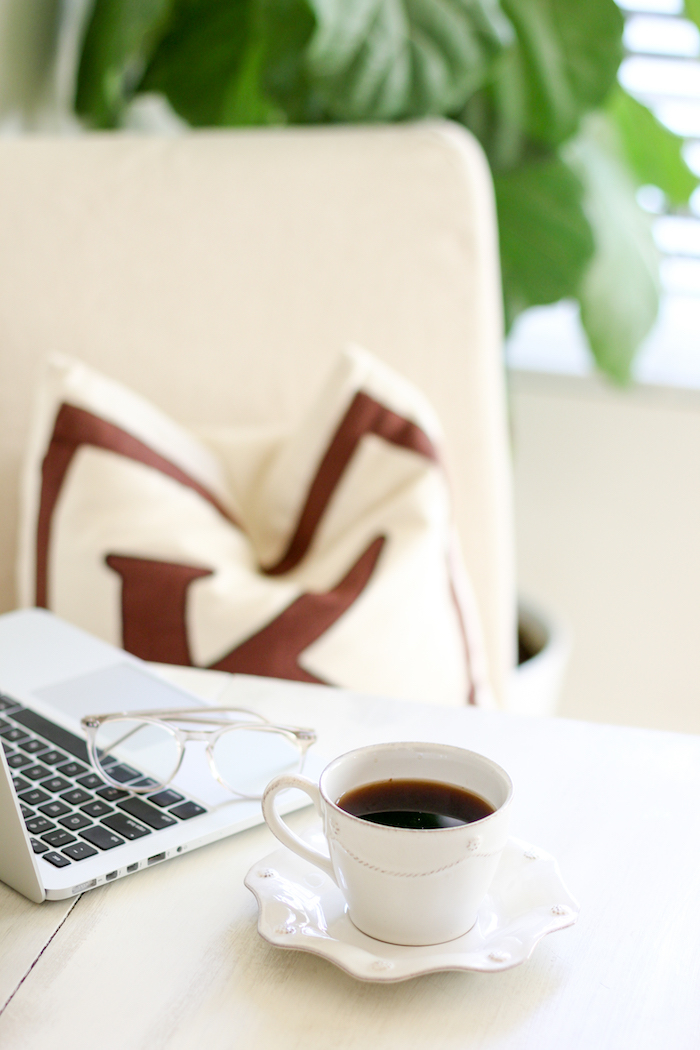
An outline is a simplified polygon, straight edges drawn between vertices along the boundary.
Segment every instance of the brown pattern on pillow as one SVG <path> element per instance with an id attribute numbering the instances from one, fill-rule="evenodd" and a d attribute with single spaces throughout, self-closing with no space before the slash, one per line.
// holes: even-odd
<path id="1" fill-rule="evenodd" d="M 42 605 L 147 660 L 339 685 L 358 690 L 445 703 L 477 703 L 485 682 L 479 625 L 467 582 L 455 557 L 449 495 L 439 452 L 439 426 L 421 393 L 366 352 L 352 348 L 342 357 L 325 390 L 295 432 L 283 437 L 263 432 L 253 440 L 232 428 L 216 454 L 133 392 L 69 359 L 52 359 L 39 403 L 26 468 L 20 563 L 22 602 Z"/>
<path id="2" fill-rule="evenodd" d="M 42 464 L 41 500 L 37 525 L 36 597 L 35 605 L 48 608 L 48 557 L 52 517 L 66 474 L 77 451 L 83 444 L 117 453 L 166 474 L 183 485 L 190 487 L 211 504 L 225 517 L 235 524 L 231 515 L 209 491 L 174 464 L 122 429 L 74 405 L 63 403 L 58 411 L 50 443 Z"/>
<path id="3" fill-rule="evenodd" d="M 326 684 L 323 679 L 308 672 L 298 662 L 301 653 L 338 620 L 364 590 L 373 572 L 386 538 L 378 537 L 370 545 L 343 579 L 328 593 L 304 593 L 273 620 L 214 664 L 209 669 Z M 212 574 L 212 569 L 110 554 L 104 560 L 122 578 L 122 642 L 125 649 L 142 659 L 159 663 L 192 666 L 185 616 L 187 589 L 194 580 Z"/>

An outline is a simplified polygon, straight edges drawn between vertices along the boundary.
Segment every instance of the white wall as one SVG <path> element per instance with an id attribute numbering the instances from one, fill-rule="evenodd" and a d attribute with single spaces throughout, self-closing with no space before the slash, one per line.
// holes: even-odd
<path id="1" fill-rule="evenodd" d="M 596 379 L 511 372 L 511 390 L 520 589 L 562 616 L 572 628 L 574 646 L 559 713 L 571 717 L 700 733 L 700 392 L 645 387 L 619 392 Z"/>

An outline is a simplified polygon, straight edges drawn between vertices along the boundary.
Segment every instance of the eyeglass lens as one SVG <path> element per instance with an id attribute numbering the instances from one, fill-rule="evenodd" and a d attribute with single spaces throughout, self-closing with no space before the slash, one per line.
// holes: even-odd
<path id="1" fill-rule="evenodd" d="M 167 783 L 175 773 L 180 758 L 181 746 L 175 734 L 166 726 L 137 719 L 124 718 L 105 721 L 98 728 L 95 739 L 98 762 L 103 772 L 112 779 L 112 772 L 116 770 L 116 762 L 135 769 L 161 784 Z M 118 774 L 117 779 L 123 778 Z"/>
<path id="2" fill-rule="evenodd" d="M 281 732 L 233 726 L 216 736 L 211 752 L 217 777 L 232 791 L 248 796 L 261 796 L 270 779 L 281 773 L 299 771 L 302 764 L 302 752 L 294 738 Z M 98 763 L 105 777 L 123 782 L 127 779 L 120 770 L 136 771 L 162 785 L 169 783 L 177 769 L 182 747 L 176 735 L 167 725 L 130 718 L 103 721 L 97 731 L 95 741 Z"/>
<path id="3" fill-rule="evenodd" d="M 296 741 L 283 733 L 258 729 L 231 728 L 218 736 L 213 748 L 213 759 L 219 777 L 232 790 L 251 795 L 261 795 L 270 779 L 282 773 L 300 771 L 302 760 L 301 751 Z"/>

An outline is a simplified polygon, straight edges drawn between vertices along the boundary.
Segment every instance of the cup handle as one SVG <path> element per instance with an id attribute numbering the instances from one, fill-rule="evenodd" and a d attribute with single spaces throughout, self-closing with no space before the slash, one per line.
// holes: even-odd
<path id="1" fill-rule="evenodd" d="M 329 857 L 309 846 L 287 826 L 277 811 L 274 800 L 280 791 L 291 789 L 302 790 L 310 797 L 319 816 L 322 817 L 321 798 L 318 786 L 312 781 L 300 775 L 280 775 L 269 783 L 262 797 L 262 810 L 264 818 L 269 828 L 282 844 L 305 860 L 319 868 L 337 884 L 337 880 Z"/>

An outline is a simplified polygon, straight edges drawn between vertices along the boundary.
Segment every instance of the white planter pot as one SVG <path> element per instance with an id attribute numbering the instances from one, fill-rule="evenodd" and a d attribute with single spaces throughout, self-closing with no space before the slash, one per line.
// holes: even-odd
<path id="1" fill-rule="evenodd" d="M 520 599 L 518 607 L 518 625 L 521 647 L 526 649 L 528 657 L 514 669 L 511 675 L 507 708 L 510 713 L 546 716 L 556 715 L 563 680 L 571 649 L 570 633 L 562 624 L 541 608 L 527 600 Z"/>

